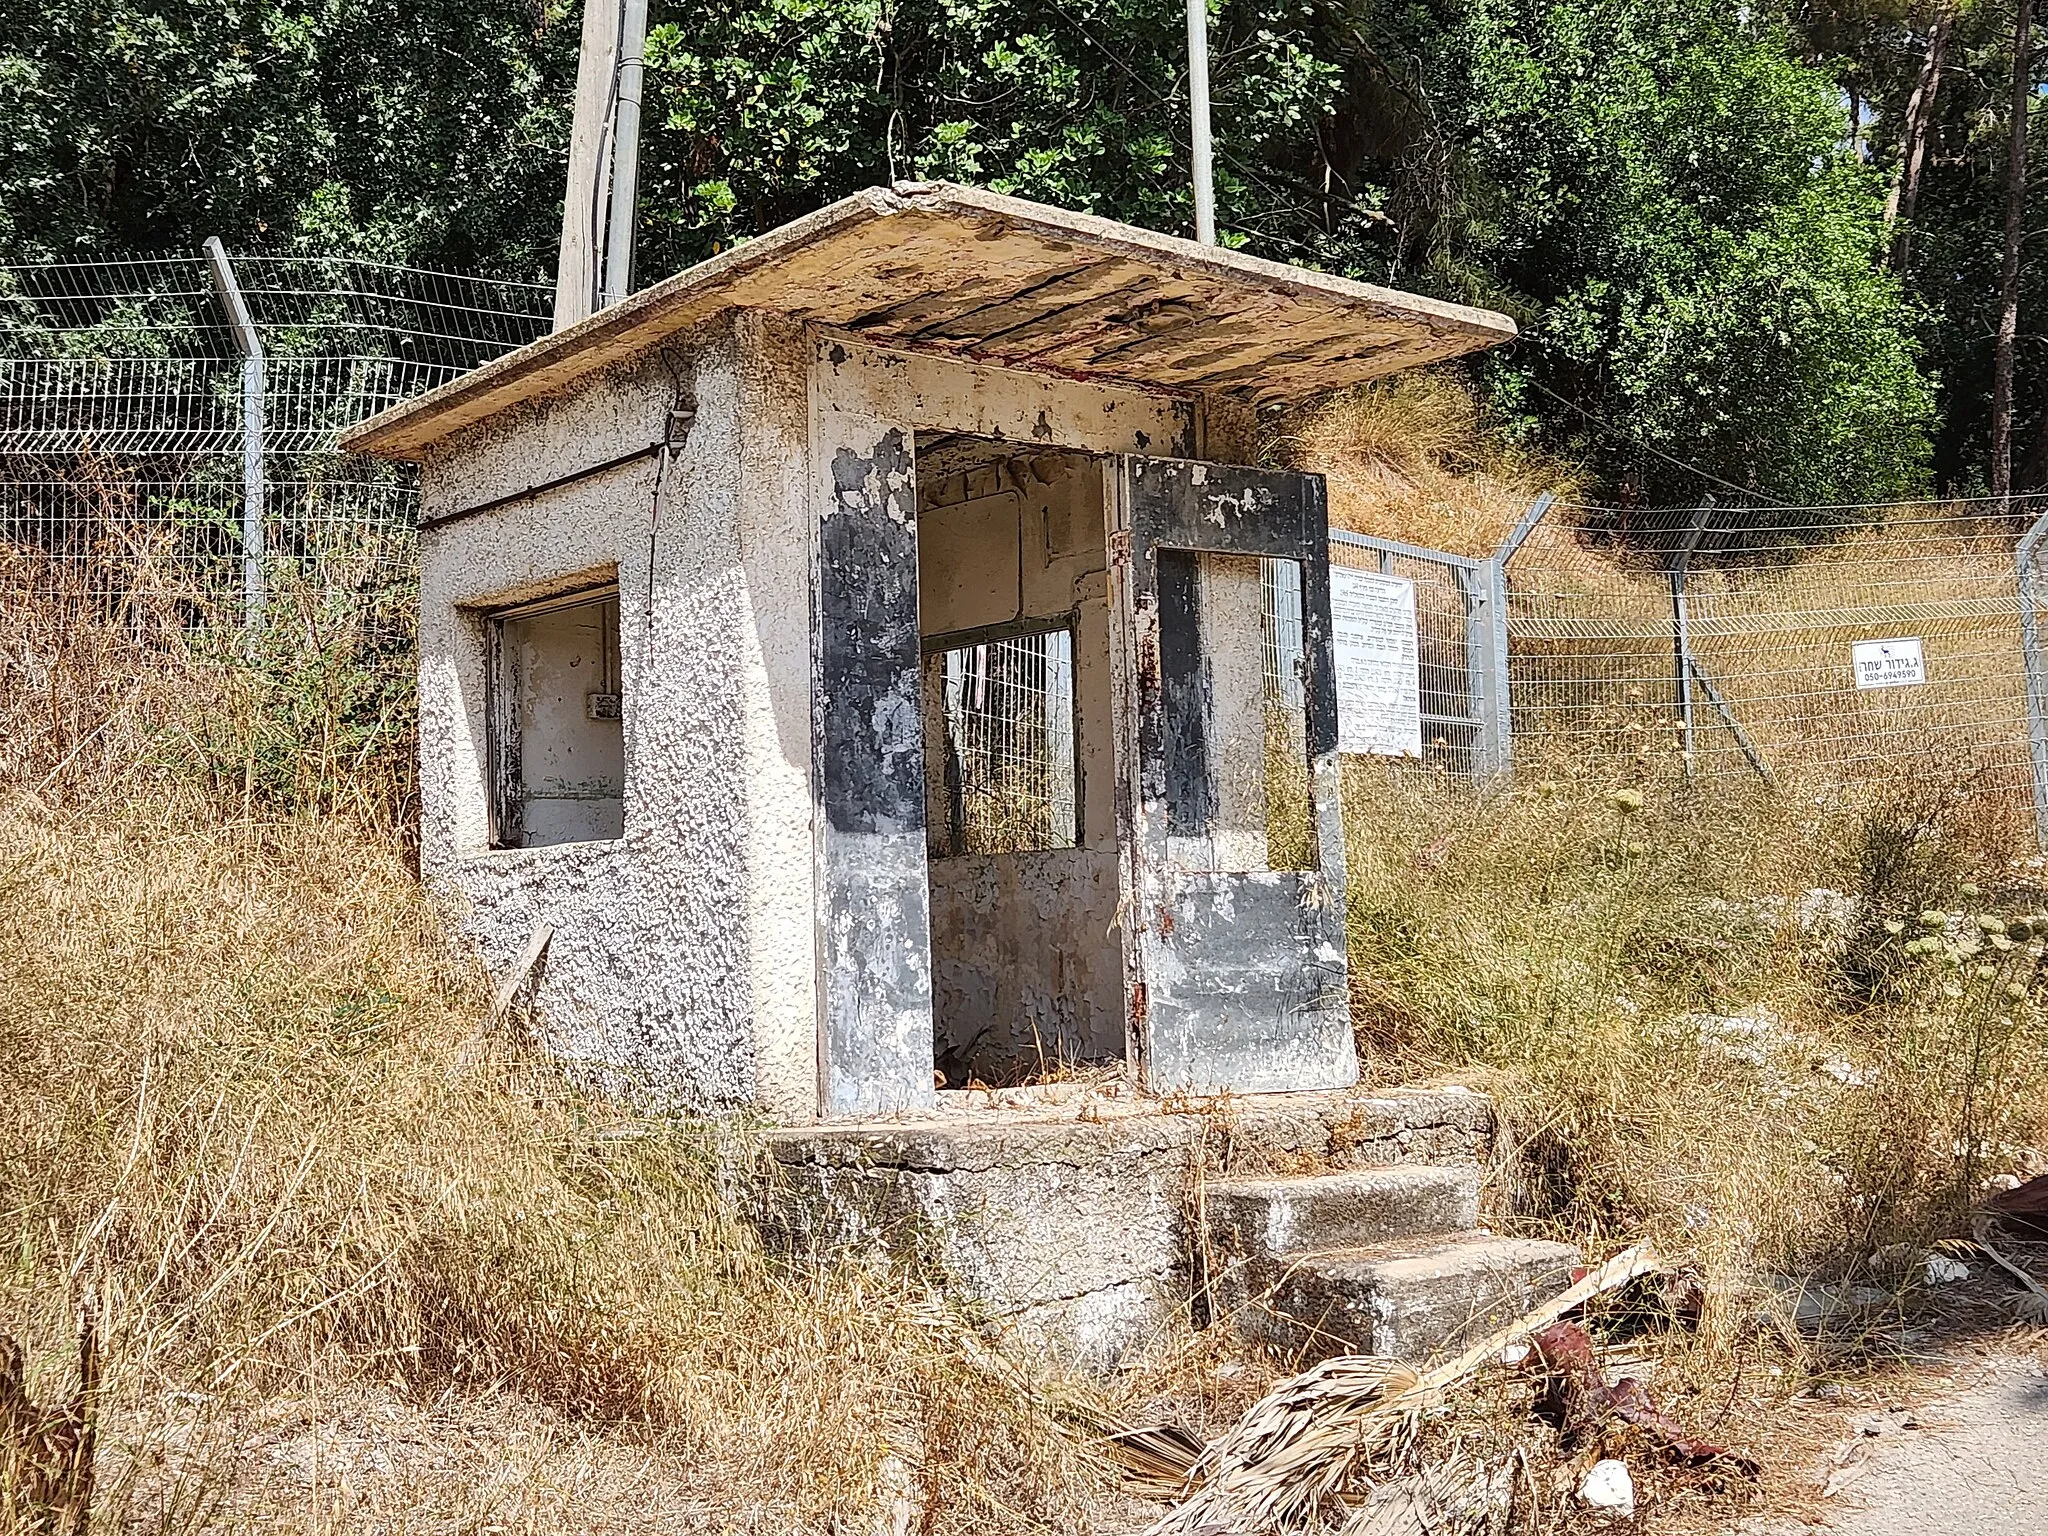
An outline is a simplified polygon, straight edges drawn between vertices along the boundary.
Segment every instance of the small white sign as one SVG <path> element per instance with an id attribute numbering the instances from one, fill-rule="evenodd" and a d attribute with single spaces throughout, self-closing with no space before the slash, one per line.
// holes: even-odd
<path id="1" fill-rule="evenodd" d="M 1859 690 L 1924 684 L 1927 680 L 1921 637 L 1893 639 L 1852 643 L 1852 652 L 1856 686 Z"/>
<path id="2" fill-rule="evenodd" d="M 1340 753 L 1420 758 L 1422 747 L 1415 583 L 1404 578 L 1332 565 L 1330 575 Z"/>

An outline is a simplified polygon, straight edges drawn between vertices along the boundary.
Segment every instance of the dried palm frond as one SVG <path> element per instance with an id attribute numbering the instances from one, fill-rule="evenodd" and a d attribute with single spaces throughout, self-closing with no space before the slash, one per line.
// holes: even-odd
<path id="1" fill-rule="evenodd" d="M 1365 1466 L 1384 1458 L 1412 1434 L 1420 1413 L 1511 1343 L 1554 1322 L 1593 1297 L 1663 1266 L 1647 1246 L 1635 1247 L 1608 1260 L 1555 1297 L 1423 1375 L 1396 1360 L 1364 1356 L 1336 1356 L 1282 1383 L 1245 1413 L 1228 1434 L 1213 1444 L 1193 1472 L 1194 1492 L 1150 1528 L 1146 1536 L 1199 1536 L 1284 1529 L 1305 1524 Z"/>
<path id="2" fill-rule="evenodd" d="M 1194 1432 L 1180 1425 L 1168 1425 L 1111 1428 L 1102 1434 L 1100 1448 L 1103 1455 L 1122 1470 L 1127 1489 L 1138 1496 L 1178 1501 L 1190 1492 L 1198 1463 L 1208 1447 Z"/>
<path id="3" fill-rule="evenodd" d="M 1404 1477 L 1379 1485 L 1349 1517 L 1338 1536 L 1489 1536 L 1503 1525 L 1511 1501 L 1509 1490 L 1511 1463 L 1490 1467 L 1463 1457 L 1451 1457 Z"/>

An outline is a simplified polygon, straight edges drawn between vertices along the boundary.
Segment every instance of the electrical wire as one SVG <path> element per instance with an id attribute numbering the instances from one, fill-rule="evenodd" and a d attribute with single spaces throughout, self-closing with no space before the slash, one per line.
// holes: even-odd
<path id="1" fill-rule="evenodd" d="M 1713 485 L 1723 488 L 1752 501 L 1759 497 L 1770 498 L 1762 505 L 1773 508 L 1790 508 L 1793 503 L 1760 486 L 1744 487 L 1698 467 L 1643 441 L 1532 378 L 1525 380 L 1531 387 L 1623 442 Z"/>

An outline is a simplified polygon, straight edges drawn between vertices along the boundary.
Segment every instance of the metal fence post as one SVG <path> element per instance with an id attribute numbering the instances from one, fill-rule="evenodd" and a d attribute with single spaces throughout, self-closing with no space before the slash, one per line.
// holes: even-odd
<path id="1" fill-rule="evenodd" d="M 1498 779 L 1511 772 L 1512 734 L 1506 727 L 1505 655 L 1500 641 L 1504 638 L 1504 605 L 1496 598 L 1502 584 L 1498 560 L 1488 559 L 1471 568 L 1452 568 L 1464 611 L 1467 677 L 1474 732 L 1471 747 L 1471 777 L 1480 784 Z"/>
<path id="2" fill-rule="evenodd" d="M 1470 570 L 1459 569 L 1457 575 L 1466 618 L 1467 663 L 1475 730 L 1472 754 L 1472 775 L 1479 783 L 1508 777 L 1512 774 L 1513 740 L 1507 593 L 1507 564 L 1555 503 L 1555 497 L 1546 491 L 1535 500 L 1492 557 Z"/>
<path id="3" fill-rule="evenodd" d="M 2038 558 L 2044 538 L 2048 538 L 2048 512 L 2044 512 L 2030 527 L 2017 546 L 2015 558 L 2017 594 L 2019 603 L 2034 811 L 2038 844 L 2048 849 L 2048 668 L 2042 656 L 2038 612 Z"/>
<path id="4" fill-rule="evenodd" d="M 251 630 L 261 627 L 266 601 L 264 558 L 265 473 L 264 446 L 265 359 L 262 344 L 235 277 L 228 254 L 218 236 L 208 236 L 202 247 L 241 359 L 241 404 L 243 491 L 242 542 L 244 621 Z"/>
<path id="5" fill-rule="evenodd" d="M 1708 495 L 1695 510 L 1691 524 L 1671 563 L 1669 578 L 1672 599 L 1675 682 L 1680 721 L 1683 760 L 1688 779 L 1695 773 L 1695 749 L 1692 688 L 1693 666 L 1689 635 L 1689 618 L 1685 584 L 1690 560 L 1702 536 L 1715 499 Z"/>

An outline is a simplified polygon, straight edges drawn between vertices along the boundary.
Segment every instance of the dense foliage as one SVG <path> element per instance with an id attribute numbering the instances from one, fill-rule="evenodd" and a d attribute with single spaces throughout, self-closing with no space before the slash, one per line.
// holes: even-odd
<path id="1" fill-rule="evenodd" d="M 1823 14 L 1705 0 L 1225 0 L 1212 11 L 1220 218 L 1228 239 L 1263 253 L 1510 310 L 1528 337 L 1482 370 L 1503 421 L 1586 458 L 1599 477 L 1655 497 L 1692 496 L 1722 480 L 1794 501 L 1908 493 L 1937 478 L 1979 483 L 2003 172 L 1999 0 L 1963 15 L 1918 222 L 1927 226 L 1904 283 L 1886 268 L 1885 199 L 1903 104 L 1919 67 L 1926 27 L 1885 0 Z M 424 0 L 18 0 L 0 21 L 0 260 L 191 248 L 207 232 L 242 248 L 334 250 L 542 278 L 551 270 L 580 8 L 562 0 Z M 640 277 L 658 276 L 862 185 L 899 177 L 952 177 L 1174 231 L 1188 228 L 1183 11 L 1173 0 L 756 0 L 696 9 L 656 3 L 649 47 Z M 2029 443 L 2045 402 L 2023 340 L 2020 434 Z"/>

